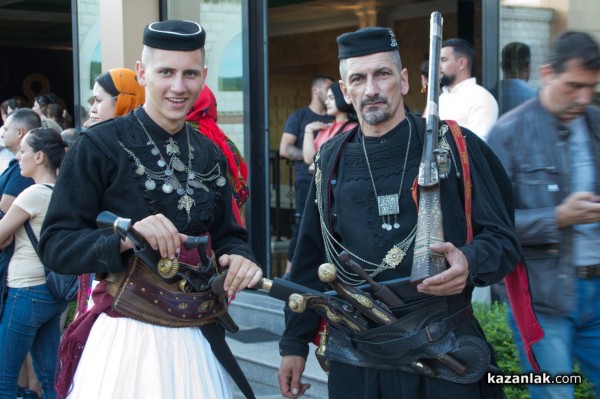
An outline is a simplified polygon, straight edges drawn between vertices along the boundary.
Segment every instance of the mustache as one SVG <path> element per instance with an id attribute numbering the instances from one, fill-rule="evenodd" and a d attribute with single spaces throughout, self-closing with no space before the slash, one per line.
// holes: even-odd
<path id="1" fill-rule="evenodd" d="M 387 104 L 387 98 L 380 96 L 375 96 L 377 97 L 366 98 L 368 99 L 363 99 L 361 102 L 361 108 L 371 104 L 378 103 L 383 103 Z"/>

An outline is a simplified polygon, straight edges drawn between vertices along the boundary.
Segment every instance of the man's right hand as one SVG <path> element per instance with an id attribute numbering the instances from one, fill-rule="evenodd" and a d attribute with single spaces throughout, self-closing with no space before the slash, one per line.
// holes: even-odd
<path id="1" fill-rule="evenodd" d="M 161 257 L 173 260 L 179 255 L 181 245 L 187 238 L 187 236 L 179 233 L 171 221 L 161 214 L 155 214 L 147 217 L 137 222 L 133 225 L 134 229 L 142 236 L 153 249 L 159 251 Z M 121 252 L 133 248 L 133 243 L 128 239 L 121 242 Z"/>
<path id="2" fill-rule="evenodd" d="M 284 356 L 280 366 L 278 376 L 281 393 L 284 397 L 293 399 L 301 397 L 308 388 L 310 388 L 310 384 L 305 384 L 301 383 L 301 378 L 304 371 L 306 362 L 304 358 L 300 356 Z"/>
<path id="3" fill-rule="evenodd" d="M 556 221 L 559 228 L 563 228 L 573 225 L 594 223 L 600 221 L 600 196 L 590 192 L 576 192 L 569 195 L 560 205 L 556 207 Z"/>

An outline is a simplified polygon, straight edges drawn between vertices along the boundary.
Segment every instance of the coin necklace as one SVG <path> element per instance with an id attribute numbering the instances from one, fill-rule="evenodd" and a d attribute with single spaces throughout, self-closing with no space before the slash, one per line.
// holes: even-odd
<path id="1" fill-rule="evenodd" d="M 147 145 L 152 145 L 151 153 L 159 158 L 156 165 L 166 170 L 158 172 L 153 171 L 143 165 L 139 159 L 128 149 L 121 142 L 120 144 L 124 149 L 132 158 L 136 165 L 135 173 L 141 176 L 146 175 L 146 180 L 144 185 L 147 190 L 152 191 L 156 188 L 156 181 L 163 181 L 161 188 L 165 194 L 170 194 L 175 190 L 180 197 L 177 203 L 178 209 L 186 211 L 189 221 L 191 209 L 195 206 L 195 200 L 191 197 L 194 193 L 194 188 L 202 189 L 208 192 L 208 187 L 203 183 L 216 180 L 217 186 L 222 187 L 226 184 L 226 179 L 221 173 L 218 162 L 207 174 L 200 174 L 193 171 L 192 166 L 192 162 L 194 158 L 194 149 L 190 141 L 190 126 L 186 124 L 186 136 L 188 148 L 188 160 L 187 165 L 179 158 L 180 154 L 180 150 L 177 142 L 170 136 L 165 145 L 167 154 L 170 158 L 169 162 L 166 161 L 161 152 L 144 125 L 135 112 L 134 115 L 148 139 Z M 187 173 L 186 184 L 184 188 L 175 175 L 174 171 Z"/>
<path id="2" fill-rule="evenodd" d="M 398 194 L 383 195 L 379 196 L 376 187 L 369 160 L 365 143 L 365 136 L 362 137 L 362 145 L 369 174 L 374 192 L 378 205 L 378 213 L 382 220 L 382 228 L 388 231 L 392 230 L 392 227 L 397 230 L 400 226 L 398 221 L 399 207 L 399 198 L 402 189 L 410 147 L 412 134 L 412 125 L 409 118 L 406 118 L 409 126 L 409 137 L 404 162 L 401 178 L 400 186 Z M 394 223 L 392 224 L 391 215 L 394 219 Z"/>

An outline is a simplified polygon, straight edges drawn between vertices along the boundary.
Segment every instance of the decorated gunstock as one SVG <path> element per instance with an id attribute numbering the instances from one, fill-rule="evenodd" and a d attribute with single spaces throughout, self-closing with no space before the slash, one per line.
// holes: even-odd
<path id="1" fill-rule="evenodd" d="M 441 207 L 441 203 L 438 160 L 448 155 L 439 150 L 438 140 L 439 122 L 438 103 L 439 99 L 440 65 L 440 59 L 442 35 L 442 18 L 440 12 L 432 12 L 431 17 L 428 85 L 427 100 L 427 126 L 424 139 L 423 153 L 419 169 L 418 181 L 419 189 L 419 204 L 414 253 L 411 275 L 411 284 L 416 285 L 427 278 L 440 273 L 446 269 L 446 262 L 444 256 L 433 253 L 430 248 L 431 245 L 444 242 L 443 221 Z"/>

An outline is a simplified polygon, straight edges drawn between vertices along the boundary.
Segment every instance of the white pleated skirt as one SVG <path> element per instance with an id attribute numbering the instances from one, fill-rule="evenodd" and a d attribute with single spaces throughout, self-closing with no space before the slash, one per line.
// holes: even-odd
<path id="1" fill-rule="evenodd" d="M 199 328 L 171 328 L 155 326 L 127 318 L 112 318 L 102 313 L 93 326 L 75 375 L 73 389 L 67 398 L 72 399 L 225 399 L 233 397 L 228 375 L 214 355 L 209 345 Z"/>

